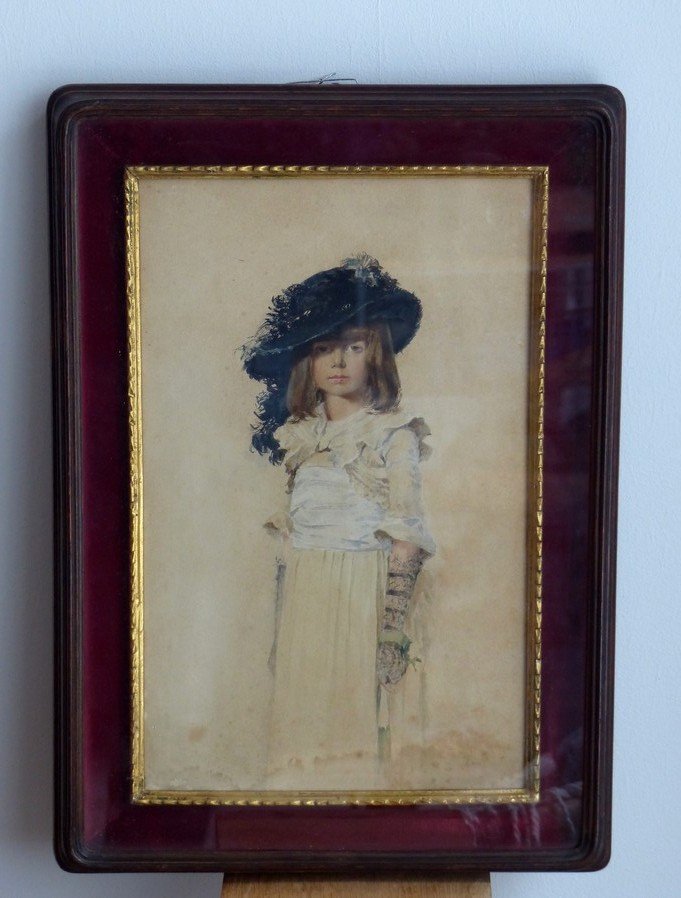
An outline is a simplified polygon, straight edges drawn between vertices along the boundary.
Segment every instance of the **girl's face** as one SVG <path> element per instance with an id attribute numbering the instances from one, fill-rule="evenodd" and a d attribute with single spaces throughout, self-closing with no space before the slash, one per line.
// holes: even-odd
<path id="1" fill-rule="evenodd" d="M 311 372 L 315 387 L 324 393 L 349 399 L 361 400 L 365 397 L 368 379 L 367 350 L 367 340 L 362 336 L 349 330 L 342 333 L 337 337 L 326 340 L 322 339 L 313 343 L 311 355 Z"/>

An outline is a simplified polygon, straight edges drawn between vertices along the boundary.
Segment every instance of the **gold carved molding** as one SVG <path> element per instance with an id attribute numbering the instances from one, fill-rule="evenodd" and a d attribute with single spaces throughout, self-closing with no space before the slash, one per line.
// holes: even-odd
<path id="1" fill-rule="evenodd" d="M 527 804 L 537 802 L 540 796 L 540 773 L 542 626 L 543 490 L 548 206 L 549 167 L 545 166 L 475 166 L 471 165 L 385 166 L 308 166 L 290 165 L 248 166 L 136 166 L 125 169 L 128 380 L 130 459 L 131 663 L 131 748 L 132 800 L 138 804 L 267 806 L 280 805 L 295 807 L 341 805 L 374 806 L 505 804 Z M 519 789 L 475 789 L 323 792 L 279 791 L 189 791 L 153 790 L 145 787 L 144 746 L 143 429 L 142 425 L 140 235 L 139 181 L 147 178 L 398 177 L 454 177 L 530 178 L 533 188 L 531 323 L 529 389 L 527 569 L 527 644 L 525 786 Z"/>

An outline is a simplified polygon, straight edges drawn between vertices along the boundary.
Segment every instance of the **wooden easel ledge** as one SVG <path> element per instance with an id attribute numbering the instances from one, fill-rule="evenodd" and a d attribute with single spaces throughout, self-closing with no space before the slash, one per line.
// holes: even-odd
<path id="1" fill-rule="evenodd" d="M 347 880 L 332 880 L 321 878 L 307 878 L 303 880 L 275 880 L 264 878 L 251 878 L 245 879 L 224 875 L 221 898 L 427 898 L 492 898 L 489 873 L 467 877 L 458 877 L 447 881 L 435 880 L 409 880 L 405 879 L 385 880 L 371 878 Z"/>

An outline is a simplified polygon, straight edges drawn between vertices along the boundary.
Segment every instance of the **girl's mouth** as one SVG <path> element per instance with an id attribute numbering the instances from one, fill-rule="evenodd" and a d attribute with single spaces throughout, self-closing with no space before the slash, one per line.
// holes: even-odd
<path id="1" fill-rule="evenodd" d="M 337 375 L 333 375 L 335 376 L 331 376 L 328 378 L 331 382 L 338 383 L 344 382 L 348 380 L 349 380 L 349 376 Z"/>

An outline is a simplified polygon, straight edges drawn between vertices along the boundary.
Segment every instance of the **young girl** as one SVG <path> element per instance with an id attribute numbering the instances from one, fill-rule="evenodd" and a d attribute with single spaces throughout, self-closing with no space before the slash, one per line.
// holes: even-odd
<path id="1" fill-rule="evenodd" d="M 315 275 L 276 298 L 264 324 L 243 354 L 248 375 L 265 381 L 253 446 L 276 462 L 283 460 L 289 476 L 287 509 L 274 515 L 265 525 L 283 536 L 286 566 L 280 567 L 274 693 L 268 751 L 269 786 L 287 789 L 368 789 L 382 784 L 381 761 L 387 758 L 391 706 L 410 673 L 410 640 L 404 631 L 421 562 L 436 550 L 422 512 L 419 462 L 428 452 L 422 441 L 429 432 L 423 420 L 399 409 L 400 383 L 394 356 L 413 338 L 421 318 L 420 300 L 404 290 L 372 258 L 363 255 Z"/>

